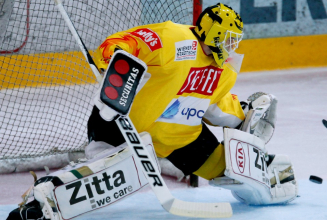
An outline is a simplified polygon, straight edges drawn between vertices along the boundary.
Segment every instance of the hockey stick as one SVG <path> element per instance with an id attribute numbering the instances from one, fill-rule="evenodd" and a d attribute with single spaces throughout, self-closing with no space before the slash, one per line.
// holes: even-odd
<path id="1" fill-rule="evenodd" d="M 159 171 L 154 165 L 154 163 L 144 145 L 137 131 L 131 121 L 128 115 L 117 118 L 116 122 L 128 145 L 134 154 L 137 162 L 143 167 L 143 171 L 151 187 L 164 209 L 170 213 L 176 215 L 192 217 L 209 218 L 224 218 L 232 216 L 232 209 L 229 203 L 206 203 L 188 202 L 177 199 L 173 197 L 165 183 Z M 85 45 L 79 35 L 61 3 L 61 0 L 55 0 L 58 9 L 62 15 L 85 57 L 89 64 L 99 83 L 101 83 L 101 77 L 96 66 Z"/>
<path id="2" fill-rule="evenodd" d="M 85 57 L 88 63 L 98 82 L 101 83 L 102 79 L 102 77 L 97 68 L 94 62 L 85 45 L 75 28 L 74 25 L 70 19 L 61 2 L 63 1 L 59 0 L 54 0 L 58 9 L 62 15 L 62 16 L 66 22 L 67 25 L 76 41 L 79 46 L 81 51 Z"/>

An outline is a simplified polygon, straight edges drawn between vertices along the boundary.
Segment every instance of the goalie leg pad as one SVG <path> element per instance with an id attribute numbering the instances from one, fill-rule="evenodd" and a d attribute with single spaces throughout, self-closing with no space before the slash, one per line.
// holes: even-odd
<path id="1" fill-rule="evenodd" d="M 275 155 L 272 159 L 271 163 L 268 167 L 268 171 L 270 175 L 271 189 L 274 204 L 279 203 L 286 203 L 291 201 L 295 199 L 298 194 L 298 185 L 296 180 L 294 170 L 291 161 L 287 155 Z"/>
<path id="2" fill-rule="evenodd" d="M 138 171 L 143 169 L 137 165 L 134 160 L 134 156 L 127 146 L 124 144 L 118 147 L 111 147 L 94 155 L 92 159 L 81 162 L 76 164 L 72 163 L 62 169 L 36 181 L 34 189 L 34 197 L 39 202 L 45 217 L 51 219 L 60 219 L 59 215 L 64 219 L 69 219 L 77 216 L 109 205 L 123 198 L 127 197 L 140 189 L 148 183 L 143 173 Z M 150 156 L 156 156 L 153 147 L 151 137 L 147 132 L 139 134 L 150 152 Z M 105 149 L 100 145 L 100 150 Z"/>
<path id="3" fill-rule="evenodd" d="M 281 155 L 277 155 L 274 157 L 268 157 L 264 142 L 259 138 L 247 133 L 241 131 L 224 128 L 225 148 L 226 168 L 224 177 L 216 178 L 208 182 L 210 185 L 217 186 L 231 190 L 234 197 L 240 201 L 252 205 L 262 205 L 284 203 L 290 202 L 297 197 L 298 189 L 291 163 L 287 156 Z M 266 158 L 269 159 L 266 163 Z M 269 166 L 267 168 L 267 162 Z"/>
<path id="4" fill-rule="evenodd" d="M 261 195 L 260 191 L 257 189 L 248 185 L 237 184 L 233 187 L 229 186 L 228 188 L 232 190 L 232 195 L 238 200 L 245 203 L 252 205 L 260 205 L 279 204 L 288 203 L 292 201 L 297 197 L 298 193 L 298 185 L 294 177 L 294 172 L 291 163 L 289 159 L 286 155 L 275 155 L 274 160 L 270 166 L 268 166 L 268 172 L 270 177 L 271 187 L 270 191 L 271 195 L 271 199 L 264 200 L 260 199 Z"/>
<path id="5" fill-rule="evenodd" d="M 100 157 L 102 156 L 100 155 L 107 154 L 113 151 L 116 147 L 113 146 L 101 141 L 91 141 L 91 142 L 85 149 L 85 155 L 87 159 L 91 159 L 93 158 Z M 151 158 L 155 161 L 160 173 L 160 171 L 161 166 L 160 165 L 153 146 L 151 135 L 147 132 L 142 132 L 139 134 L 146 148 L 150 154 Z M 128 147 L 126 143 L 121 144 L 123 145 L 121 145 L 117 147 L 123 148 Z"/>
<path id="6" fill-rule="evenodd" d="M 143 174 L 140 174 L 134 162 L 134 158 L 127 148 L 118 154 L 96 161 L 90 164 L 86 167 L 84 166 L 79 169 L 75 169 L 73 173 L 76 177 L 80 174 L 92 172 L 92 174 L 86 176 L 80 177 L 76 180 L 65 183 L 65 184 L 55 188 L 53 192 L 53 196 L 54 200 L 57 205 L 61 215 L 65 219 L 69 219 L 84 213 L 92 211 L 109 205 L 116 201 L 121 199 L 137 191 L 144 186 L 147 182 Z"/>

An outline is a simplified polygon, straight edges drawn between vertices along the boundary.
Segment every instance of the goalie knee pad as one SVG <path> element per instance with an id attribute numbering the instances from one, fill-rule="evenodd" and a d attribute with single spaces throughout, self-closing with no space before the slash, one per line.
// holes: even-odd
<path id="1" fill-rule="evenodd" d="M 85 147 L 85 157 L 88 159 L 96 158 L 97 157 L 101 157 L 101 155 L 109 153 L 113 151 L 116 147 L 101 141 L 91 141 L 89 145 Z M 151 158 L 155 161 L 157 166 L 158 166 L 160 173 L 161 166 L 160 168 L 159 162 L 154 149 L 151 136 L 148 132 L 142 132 L 139 134 L 143 141 L 146 148 L 150 154 Z M 124 148 L 128 147 L 126 143 L 121 144 L 123 145 L 117 146 L 123 148 Z"/>
<path id="2" fill-rule="evenodd" d="M 288 156 L 284 155 L 268 156 L 266 151 L 264 142 L 260 139 L 250 134 L 241 131 L 224 128 L 225 148 L 226 168 L 224 177 L 219 177 L 209 181 L 210 185 L 217 186 L 231 190 L 234 197 L 240 201 L 250 205 L 265 205 L 272 204 L 287 203 L 295 199 L 298 194 L 298 187 L 293 168 Z"/>

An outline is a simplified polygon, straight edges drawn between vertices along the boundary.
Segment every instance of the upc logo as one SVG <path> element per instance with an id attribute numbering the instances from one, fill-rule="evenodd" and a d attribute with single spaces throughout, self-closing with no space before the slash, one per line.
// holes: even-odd
<path id="1" fill-rule="evenodd" d="M 202 110 L 198 110 L 194 108 L 184 108 L 181 113 L 182 115 L 186 115 L 188 121 L 190 117 L 196 117 L 201 119 L 203 116 L 205 112 Z"/>
<path id="2" fill-rule="evenodd" d="M 188 125 L 193 126 L 202 124 L 201 123 L 202 118 L 210 103 L 210 99 L 204 99 L 193 97 L 180 97 L 177 99 L 173 99 L 163 113 L 156 121 L 160 121 L 168 123 L 174 123 Z"/>

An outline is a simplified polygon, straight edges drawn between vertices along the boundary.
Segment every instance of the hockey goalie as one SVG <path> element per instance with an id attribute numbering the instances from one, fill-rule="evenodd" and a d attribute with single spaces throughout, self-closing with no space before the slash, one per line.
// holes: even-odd
<path id="1" fill-rule="evenodd" d="M 277 98 L 272 94 L 256 92 L 243 102 L 229 92 L 235 83 L 242 61 L 243 56 L 235 52 L 243 36 L 243 23 L 240 15 L 227 5 L 219 3 L 204 9 L 195 26 L 177 24 L 170 21 L 137 27 L 111 35 L 98 48 L 95 55 L 95 64 L 104 76 L 99 89 L 94 96 L 94 106 L 88 122 L 88 132 L 89 144 L 85 150 L 86 158 L 70 164 L 62 169 L 39 179 L 35 183 L 25 195 L 25 200 L 20 207 L 9 214 L 8 220 L 19 219 L 70 219 L 114 203 L 133 194 L 149 183 L 152 187 L 163 186 L 162 178 L 157 171 L 161 169 L 157 162 L 157 157 L 166 158 L 185 175 L 193 174 L 208 180 L 210 185 L 229 189 L 236 199 L 250 205 L 266 205 L 290 202 L 297 197 L 298 187 L 293 167 L 289 157 L 285 155 L 270 155 L 266 147 L 274 132 L 276 121 Z M 159 190 L 156 194 L 164 208 L 172 213 L 186 216 L 186 212 L 172 210 L 175 204 L 173 200 L 162 200 L 164 192 Z M 224 131 L 224 140 L 218 141 L 216 137 L 208 128 L 207 124 L 222 127 Z M 29 197 L 35 197 L 32 202 L 25 204 Z M 230 217 L 230 213 L 219 217 Z M 138 133 L 134 132 L 132 121 Z"/>

